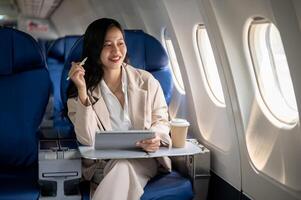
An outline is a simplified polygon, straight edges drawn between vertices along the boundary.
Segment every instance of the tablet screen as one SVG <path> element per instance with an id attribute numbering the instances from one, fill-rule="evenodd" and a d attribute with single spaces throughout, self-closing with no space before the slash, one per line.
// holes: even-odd
<path id="1" fill-rule="evenodd" d="M 155 132 L 150 130 L 129 130 L 125 131 L 102 131 L 97 133 L 95 139 L 95 146 L 94 144 L 95 149 L 134 149 L 141 148 L 136 146 L 137 142 L 142 140 L 154 138 L 155 136 Z"/>

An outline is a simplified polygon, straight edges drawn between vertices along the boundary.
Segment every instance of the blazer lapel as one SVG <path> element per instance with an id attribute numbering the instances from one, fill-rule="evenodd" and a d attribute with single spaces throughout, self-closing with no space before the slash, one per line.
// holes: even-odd
<path id="1" fill-rule="evenodd" d="M 100 86 L 98 85 L 90 94 L 92 98 L 90 98 L 90 100 L 92 104 L 92 106 L 101 124 L 105 130 L 112 130 L 110 119 L 109 112 L 100 91 Z"/>
<path id="2" fill-rule="evenodd" d="M 132 123 L 134 129 L 141 129 L 141 130 L 145 128 L 144 126 L 145 122 L 146 102 L 146 91 L 139 88 L 136 88 L 132 86 L 129 86 L 128 88 L 129 108 L 129 112 Z"/>
<path id="3" fill-rule="evenodd" d="M 142 88 L 142 86 L 144 82 L 136 70 L 134 69 L 129 65 L 125 66 L 125 68 L 128 80 L 128 87 L 129 113 L 132 123 L 134 129 L 145 129 L 145 120 L 147 95 L 147 91 Z"/>

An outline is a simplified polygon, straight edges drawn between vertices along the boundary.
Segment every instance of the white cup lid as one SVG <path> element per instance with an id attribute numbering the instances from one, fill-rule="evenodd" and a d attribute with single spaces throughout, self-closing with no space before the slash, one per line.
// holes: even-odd
<path id="1" fill-rule="evenodd" d="M 171 120 L 170 123 L 172 126 L 176 126 L 185 127 L 190 126 L 190 123 L 185 119 L 177 118 L 175 118 Z"/>

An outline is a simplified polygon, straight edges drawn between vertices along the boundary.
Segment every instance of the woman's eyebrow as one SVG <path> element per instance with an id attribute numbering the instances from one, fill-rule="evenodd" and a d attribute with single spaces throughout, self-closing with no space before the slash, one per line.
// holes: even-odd
<path id="1" fill-rule="evenodd" d="M 124 38 L 118 38 L 116 39 L 112 38 L 108 38 L 110 39 L 105 39 L 104 42 L 111 42 L 115 40 L 120 41 L 120 40 L 124 41 Z"/>

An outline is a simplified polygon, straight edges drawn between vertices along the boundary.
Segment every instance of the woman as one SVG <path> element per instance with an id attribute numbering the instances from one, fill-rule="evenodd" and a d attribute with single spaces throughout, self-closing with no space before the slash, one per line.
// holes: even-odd
<path id="1" fill-rule="evenodd" d="M 126 55 L 127 51 L 123 30 L 118 22 L 112 19 L 103 18 L 92 22 L 88 27 L 84 35 L 83 58 L 88 58 L 83 67 L 78 63 L 73 63 L 69 72 L 69 76 L 74 84 L 71 84 L 68 90 L 68 115 L 74 125 L 75 130 L 78 141 L 83 144 L 93 146 L 96 132 L 102 130 L 109 130 L 150 129 L 155 131 L 156 135 L 154 138 L 138 142 L 137 145 L 147 152 L 155 152 L 161 145 L 170 146 L 171 142 L 169 135 L 169 128 L 167 107 L 163 93 L 159 83 L 151 74 L 143 70 L 134 68 L 127 63 Z M 93 199 L 106 200 L 138 200 L 142 196 L 144 187 L 149 179 L 157 174 L 158 169 L 162 169 L 166 171 L 171 171 L 171 163 L 168 157 L 155 159 L 132 159 L 101 161 L 95 162 L 87 159 L 83 161 L 83 172 L 84 178 L 91 181 L 91 192 Z M 102 173 L 105 177 L 100 181 Z"/>

